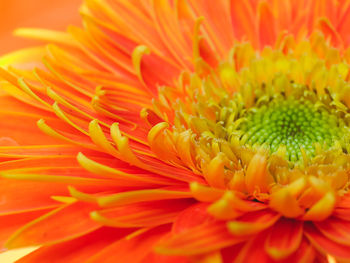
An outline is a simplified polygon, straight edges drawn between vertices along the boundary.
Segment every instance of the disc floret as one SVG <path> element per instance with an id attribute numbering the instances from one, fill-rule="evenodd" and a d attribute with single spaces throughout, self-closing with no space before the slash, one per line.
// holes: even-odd
<path id="1" fill-rule="evenodd" d="M 241 140 L 244 144 L 253 145 L 266 145 L 269 149 L 271 153 L 276 152 L 281 145 L 286 146 L 286 156 L 289 161 L 295 162 L 302 159 L 301 147 L 305 151 L 308 156 L 315 156 L 315 143 L 319 143 L 328 147 L 332 146 L 335 142 L 340 140 L 341 132 L 337 118 L 333 115 L 323 108 L 319 108 L 303 97 L 297 100 L 293 98 L 273 100 L 265 105 L 253 109 L 246 115 L 246 121 L 240 125 L 240 129 L 244 132 Z"/>

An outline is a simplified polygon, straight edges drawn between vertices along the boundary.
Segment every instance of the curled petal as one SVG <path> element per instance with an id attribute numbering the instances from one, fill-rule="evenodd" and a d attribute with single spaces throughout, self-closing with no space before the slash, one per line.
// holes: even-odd
<path id="1" fill-rule="evenodd" d="M 289 191 L 289 189 L 285 188 L 280 190 L 279 190 L 271 194 L 269 206 L 276 211 L 280 212 L 283 216 L 290 218 L 294 218 L 299 216 L 303 214 L 305 212 L 304 211 L 300 206 L 296 198 Z"/>
<path id="2" fill-rule="evenodd" d="M 265 156 L 257 152 L 251 160 L 248 166 L 246 174 L 246 180 L 245 180 L 247 188 L 250 193 L 253 193 L 257 191 L 263 193 L 268 191 L 269 189 L 269 185 L 272 181 L 272 178 L 267 169 L 267 161 Z"/>
<path id="3" fill-rule="evenodd" d="M 320 221 L 324 220 L 332 214 L 336 202 L 336 198 L 334 194 L 335 193 L 330 192 L 326 194 L 323 197 L 307 211 L 303 217 L 304 220 Z"/>
<path id="4" fill-rule="evenodd" d="M 262 231 L 267 228 L 273 225 L 281 216 L 281 215 L 270 210 L 266 209 L 260 211 L 248 213 L 233 221 L 229 221 L 227 224 L 229 230 L 232 234 L 240 236 L 245 236 L 255 234 Z"/>
<path id="5" fill-rule="evenodd" d="M 203 185 L 200 184 L 196 182 L 192 182 L 191 184 L 190 182 L 190 190 L 194 198 L 202 202 L 212 202 L 217 200 L 224 194 L 224 190 L 210 187 Z"/>

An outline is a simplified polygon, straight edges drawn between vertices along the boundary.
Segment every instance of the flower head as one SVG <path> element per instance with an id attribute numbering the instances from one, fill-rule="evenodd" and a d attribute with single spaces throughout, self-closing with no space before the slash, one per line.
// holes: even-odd
<path id="1" fill-rule="evenodd" d="M 350 261 L 349 214 L 349 127 L 349 40 L 347 36 L 350 6 L 347 1 L 244 1 L 92 0 L 86 0 L 81 10 L 85 28 L 69 27 L 67 33 L 20 28 L 18 34 L 42 39 L 50 43 L 45 47 L 19 51 L 0 60 L 2 119 L 0 130 L 1 181 L 0 186 L 4 202 L 0 207 L 4 248 L 10 248 L 37 245 L 41 247 L 18 262 L 66 261 L 111 262 L 256 262 L 291 262 Z"/>

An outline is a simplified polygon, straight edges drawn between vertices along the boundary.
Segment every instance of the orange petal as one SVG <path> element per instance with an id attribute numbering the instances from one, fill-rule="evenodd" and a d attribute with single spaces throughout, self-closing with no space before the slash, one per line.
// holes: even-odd
<path id="1" fill-rule="evenodd" d="M 63 195 L 68 193 L 68 192 L 65 186 L 56 185 L 52 187 L 54 185 L 47 183 L 42 183 L 27 181 L 23 181 L 11 180 L 0 178 L 0 195 L 2 200 L 6 200 L 1 204 L 0 211 L 0 215 L 12 214 L 27 211 L 39 210 L 49 208 L 54 208 L 60 204 L 49 197 L 52 195 Z"/>
<path id="2" fill-rule="evenodd" d="M 143 259 L 153 251 L 153 247 L 156 242 L 166 234 L 169 228 L 165 226 L 152 229 L 134 237 L 127 237 L 113 243 L 91 258 L 86 263 L 98 263 L 102 262 L 107 263 L 123 262 L 138 263 L 144 262 Z"/>
<path id="3" fill-rule="evenodd" d="M 233 262 L 238 263 L 256 263 L 258 259 L 258 263 L 266 263 L 271 262 L 271 260 L 265 251 L 263 245 L 266 239 L 266 233 L 262 233 L 245 244 L 239 253 L 235 261 Z"/>
<path id="4" fill-rule="evenodd" d="M 324 235 L 333 241 L 344 245 L 350 246 L 350 231 L 349 233 L 350 225 L 350 221 L 347 221 L 332 217 L 324 221 L 314 223 L 320 232 L 321 231 L 323 235 Z"/>
<path id="5" fill-rule="evenodd" d="M 307 211 L 303 217 L 303 220 L 321 221 L 324 220 L 332 214 L 336 201 L 336 197 L 334 193 L 332 192 L 328 192 L 315 204 Z"/>
<path id="6" fill-rule="evenodd" d="M 242 239 L 235 237 L 227 232 L 227 228 L 223 222 L 218 222 L 208 215 L 207 210 L 208 204 L 204 203 L 200 203 L 191 206 L 182 212 L 175 221 L 172 228 L 172 235 L 167 238 L 164 242 L 159 244 L 159 251 L 166 253 L 182 255 L 196 254 L 200 254 L 202 250 L 205 252 L 212 251 L 217 244 L 221 247 L 229 246 L 226 244 L 234 244 L 241 241 Z M 220 243 L 215 244 L 216 240 Z"/>
<path id="7" fill-rule="evenodd" d="M 140 66 L 144 80 L 147 85 L 153 93 L 155 93 L 159 83 L 167 83 L 171 85 L 170 79 L 171 80 L 179 76 L 179 70 L 172 65 L 168 63 L 162 59 L 152 54 L 142 57 L 142 61 Z"/>
<path id="8" fill-rule="evenodd" d="M 218 155 L 211 160 L 210 161 L 206 168 L 203 172 L 203 174 L 206 179 L 206 180 L 210 186 L 214 188 L 225 189 L 226 185 L 225 165 L 227 165 L 228 161 L 226 156 L 222 153 L 219 153 Z"/>
<path id="9" fill-rule="evenodd" d="M 180 233 L 198 225 L 213 220 L 213 218 L 208 215 L 207 209 L 209 205 L 210 204 L 203 203 L 199 203 L 193 205 L 186 209 L 182 211 L 174 222 L 172 228 L 172 232 L 176 234 Z"/>
<path id="10" fill-rule="evenodd" d="M 246 39 L 252 42 L 254 46 L 257 46 L 257 30 L 255 24 L 255 15 L 253 11 L 253 7 L 249 1 L 243 1 L 231 0 L 231 17 L 233 29 L 235 36 L 239 40 Z"/>
<path id="11" fill-rule="evenodd" d="M 20 213 L 7 215 L 1 215 L 0 218 L 1 231 L 0 232 L 0 252 L 3 248 L 6 240 L 18 229 L 24 225 L 50 211 L 50 209 L 42 209 L 38 210 Z"/>
<path id="12" fill-rule="evenodd" d="M 230 192 L 226 192 L 221 198 L 214 203 L 209 206 L 208 209 L 208 213 L 218 219 L 225 220 L 237 218 L 237 217 L 242 215 L 245 212 L 238 211 L 234 206 L 233 198 L 233 194 Z"/>
<path id="13" fill-rule="evenodd" d="M 24 146 L 8 145 L 0 147 L 0 157 L 16 158 L 19 157 L 41 157 L 45 156 L 56 157 L 67 155 L 72 156 L 76 156 L 74 155 L 82 149 L 73 145 L 61 145 L 38 145 Z M 94 154 L 93 152 L 86 149 L 85 148 L 84 153 Z"/>
<path id="14" fill-rule="evenodd" d="M 137 202 L 157 200 L 177 199 L 181 199 L 190 198 L 191 196 L 189 192 L 163 189 L 147 189 L 143 190 L 129 191 L 127 192 L 119 193 L 98 198 L 98 203 L 103 207 L 129 204 Z"/>
<path id="15" fill-rule="evenodd" d="M 22 91 L 17 88 L 11 84 L 9 84 L 2 82 L 1 87 L 0 95 L 1 111 L 6 112 L 20 112 L 24 115 L 31 115 L 52 117 L 53 115 L 49 113 L 45 110 L 35 107 L 37 105 L 30 105 L 33 103 L 31 98 Z M 12 79 L 8 72 L 1 68 L 0 71 L 0 75 L 4 78 L 11 78 L 10 82 L 11 81 L 17 82 L 16 78 L 12 76 L 14 78 Z"/>
<path id="16" fill-rule="evenodd" d="M 205 39 L 210 43 L 215 46 L 216 52 L 221 56 L 225 56 L 230 48 L 231 48 L 234 41 L 232 26 L 231 27 L 230 3 L 227 1 L 219 1 L 215 2 L 210 0 L 189 0 L 189 5 L 191 6 L 196 17 L 202 16 L 206 17 L 203 22 L 205 30 L 203 34 Z"/>
<path id="17" fill-rule="evenodd" d="M 274 43 L 276 39 L 275 24 L 275 19 L 268 3 L 264 1 L 259 2 L 258 11 L 258 20 L 259 32 L 260 48 L 262 48 L 267 45 L 268 45 L 272 46 Z"/>
<path id="18" fill-rule="evenodd" d="M 176 15 L 171 6 L 170 2 L 166 0 L 153 0 L 152 2 L 154 21 L 159 34 L 165 45 L 169 51 L 178 62 L 184 69 L 188 68 L 189 61 L 188 58 L 190 58 L 192 54 L 192 48 L 186 40 L 185 37 L 187 36 L 182 34 Z"/>
<path id="19" fill-rule="evenodd" d="M 350 220 L 350 197 L 348 194 L 341 197 L 341 198 L 337 204 L 337 205 L 332 215 L 336 217 L 340 218 L 347 221 Z"/>
<path id="20" fill-rule="evenodd" d="M 217 200 L 224 194 L 224 190 L 220 189 L 218 189 L 202 185 L 196 182 L 192 182 L 191 184 L 190 182 L 190 189 L 193 196 L 193 197 L 199 201 L 204 202 L 212 202 Z"/>
<path id="21" fill-rule="evenodd" d="M 16 262 L 21 263 L 26 263 L 49 262 L 55 263 L 62 262 L 76 263 L 85 262 L 91 257 L 99 252 L 112 243 L 122 238 L 130 232 L 130 230 L 103 227 L 95 231 L 75 239 L 49 246 L 44 246 L 38 249 Z"/>
<path id="22" fill-rule="evenodd" d="M 116 227 L 152 227 L 164 224 L 173 222 L 178 214 L 192 204 L 192 202 L 188 200 L 167 200 L 163 201 L 159 201 L 145 202 L 127 205 L 120 207 L 95 211 L 91 215 L 93 219 L 101 223 L 101 224 Z"/>
<path id="23" fill-rule="evenodd" d="M 253 156 L 253 157 L 250 162 L 247 169 L 246 176 L 246 185 L 249 192 L 249 193 L 254 194 L 252 193 L 267 192 L 269 189 L 269 184 L 271 183 L 272 179 L 272 178 L 267 169 L 267 163 L 266 158 L 263 154 L 258 153 Z"/>
<path id="24" fill-rule="evenodd" d="M 336 31 L 339 32 L 339 33 L 346 45 L 349 45 L 350 41 L 350 37 L 348 34 L 348 33 L 350 29 L 350 6 L 347 6 L 347 7 L 343 15 L 340 19 L 338 24 L 336 28 Z"/>
<path id="25" fill-rule="evenodd" d="M 336 208 L 333 213 L 332 215 L 335 217 L 339 218 L 343 220 L 350 220 L 350 209 L 346 208 Z"/>
<path id="26" fill-rule="evenodd" d="M 15 141 L 17 144 L 24 145 L 30 145 L 57 144 L 61 143 L 61 142 L 42 133 L 37 126 L 36 121 L 40 118 L 44 116 L 38 115 L 22 112 L 4 112 L 0 111 L 0 121 L 2 124 L 0 127 L 0 137 L 8 137 Z M 23 134 L 31 134 L 31 136 L 23 136 Z M 54 121 L 57 123 L 60 121 Z"/>
<path id="27" fill-rule="evenodd" d="M 300 207 L 296 198 L 291 194 L 289 189 L 287 188 L 283 188 L 271 194 L 269 205 L 271 208 L 280 213 L 284 216 L 290 218 L 294 218 L 299 216 L 303 214 L 304 210 Z"/>
<path id="28" fill-rule="evenodd" d="M 136 175 L 134 174 L 121 171 L 123 163 L 121 163 L 115 168 L 111 167 L 95 161 L 87 157 L 83 153 L 79 152 L 76 158 L 81 166 L 86 170 L 94 174 L 108 178 L 110 178 L 119 183 L 117 184 L 121 186 L 147 187 L 147 185 L 154 186 L 158 184 L 166 185 L 170 185 L 173 183 L 167 178 L 158 178 L 160 177 L 149 173 L 139 174 Z M 102 161 L 106 160 L 100 159 Z"/>
<path id="29" fill-rule="evenodd" d="M 232 193 L 231 198 L 230 200 L 234 208 L 238 210 L 238 211 L 247 212 L 251 212 L 265 209 L 266 207 L 267 209 L 267 205 L 263 203 L 244 199 L 244 195 L 243 197 L 237 192 L 229 192 Z"/>
<path id="30" fill-rule="evenodd" d="M 97 208 L 94 204 L 76 202 L 76 203 L 64 205 L 40 217 L 21 228 L 13 235 L 9 239 L 6 244 L 6 247 L 11 248 L 15 248 L 27 246 L 32 246 L 46 244 L 50 244 L 67 240 L 86 234 L 100 227 L 100 225 L 89 218 L 89 213 L 93 210 Z"/>
<path id="31" fill-rule="evenodd" d="M 234 262 L 234 261 L 237 257 L 240 252 L 246 243 L 240 243 L 229 247 L 227 247 L 221 250 L 221 254 L 224 261 L 225 262 Z"/>
<path id="32" fill-rule="evenodd" d="M 189 261 L 188 257 L 179 256 L 175 256 L 171 255 L 172 256 L 165 255 L 161 255 L 156 253 L 152 251 L 152 252 L 145 257 L 142 261 L 142 263 L 191 263 L 191 261 Z"/>
<path id="33" fill-rule="evenodd" d="M 258 263 L 262 262 L 266 262 L 270 263 L 274 262 L 287 263 L 307 263 L 314 262 L 315 256 L 316 258 L 316 253 L 313 247 L 305 238 L 301 241 L 300 246 L 293 254 L 288 257 L 284 259 L 277 260 L 277 261 L 270 258 L 267 253 L 264 253 L 263 244 L 267 240 L 263 237 L 269 232 L 264 232 L 256 238 L 244 245 L 243 248 L 238 248 L 238 255 L 235 261 L 231 261 L 237 263 L 242 262 L 240 263 L 253 262 L 251 263 L 257 262 L 256 259 L 259 259 Z M 236 254 L 236 251 L 232 252 Z"/>
<path id="34" fill-rule="evenodd" d="M 292 23 L 291 19 L 292 15 L 292 8 L 294 3 L 290 1 L 277 1 L 275 2 L 272 10 L 276 16 L 276 21 L 278 21 L 278 23 L 276 25 L 277 30 L 280 32 L 281 32 L 287 28 L 290 28 L 290 26 Z"/>
<path id="35" fill-rule="evenodd" d="M 286 219 L 282 218 L 270 229 L 268 235 L 267 239 L 265 243 L 265 249 L 268 254 L 273 258 L 277 260 L 285 258 L 296 251 L 299 247 L 300 243 L 302 239 L 303 232 L 302 231 L 302 222 L 294 220 Z"/>
<path id="36" fill-rule="evenodd" d="M 166 238 L 156 245 L 156 252 L 163 254 L 172 255 L 194 255 L 201 254 L 213 251 L 236 244 L 244 241 L 247 238 L 238 237 L 231 234 L 227 231 L 227 227 L 225 223 L 221 222 L 214 221 L 212 222 L 206 222 L 183 231 L 178 234 L 174 234 Z"/>
<path id="37" fill-rule="evenodd" d="M 242 236 L 250 235 L 258 233 L 271 226 L 281 217 L 281 215 L 270 210 L 264 210 L 260 211 L 252 212 L 246 214 L 242 216 L 236 220 L 227 222 L 227 225 L 230 232 L 235 235 Z"/>
<path id="38" fill-rule="evenodd" d="M 336 243 L 331 240 L 324 235 L 314 226 L 310 223 L 306 223 L 304 228 L 305 230 L 304 232 L 306 236 L 316 249 L 320 251 L 323 254 L 330 254 L 336 258 L 341 260 L 345 260 L 349 261 L 350 257 L 350 246 L 347 246 Z"/>
<path id="39" fill-rule="evenodd" d="M 216 201 L 208 207 L 208 212 L 216 218 L 219 219 L 226 220 L 236 218 L 240 216 L 246 212 L 251 212 L 265 209 L 267 205 L 257 202 L 244 200 L 236 193 L 232 191 L 226 191 L 219 200 L 212 200 Z"/>
<path id="40" fill-rule="evenodd" d="M 304 237 L 301 242 L 299 247 L 295 252 L 295 253 L 283 260 L 281 260 L 281 263 L 307 263 L 314 262 L 314 261 L 316 257 L 316 252 L 314 248 L 310 242 L 309 243 L 305 237 Z"/>
<path id="41" fill-rule="evenodd" d="M 342 45 L 343 43 L 343 42 L 339 34 L 328 19 L 326 18 L 320 18 L 318 22 L 318 25 L 321 30 L 325 35 L 326 39 L 327 37 L 331 37 L 331 39 L 332 43 L 336 46 Z"/>

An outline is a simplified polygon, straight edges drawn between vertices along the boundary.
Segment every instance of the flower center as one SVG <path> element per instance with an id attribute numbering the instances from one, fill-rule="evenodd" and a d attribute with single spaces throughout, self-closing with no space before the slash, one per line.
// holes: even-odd
<path id="1" fill-rule="evenodd" d="M 350 183 L 350 96 L 350 86 L 347 81 L 348 67 L 343 63 L 325 62 L 310 50 L 306 54 L 303 46 L 300 51 L 285 54 L 281 51 L 264 50 L 260 53 L 253 52 L 249 46 L 243 44 L 236 46 L 227 62 L 223 62 L 215 69 L 198 65 L 195 73 L 184 72 L 175 83 L 177 88 L 161 87 L 159 101 L 154 101 L 153 115 L 146 110 L 142 114 L 151 125 L 154 116 L 157 112 L 165 122 L 154 122 L 148 138 L 152 151 L 164 161 L 170 164 L 191 169 L 194 173 L 203 175 L 206 182 L 213 188 L 228 189 L 235 191 L 264 202 L 268 201 L 274 209 L 289 217 L 297 217 L 310 209 L 323 198 L 331 198 L 335 202 L 337 196 L 348 192 Z M 288 213 L 291 203 L 297 204 L 292 214 Z"/>
<path id="2" fill-rule="evenodd" d="M 269 148 L 271 153 L 276 152 L 281 145 L 286 147 L 286 156 L 290 161 L 294 162 L 302 158 L 302 148 L 308 156 L 315 156 L 315 143 L 319 143 L 328 147 L 332 146 L 340 138 L 341 134 L 337 117 L 329 113 L 323 108 L 318 108 L 309 101 L 302 98 L 298 100 L 291 98 L 286 100 L 281 99 L 272 101 L 258 108 L 254 108 L 246 115 L 246 121 L 241 124 L 240 129 L 244 132 L 241 141 L 249 145 L 265 145 Z"/>

